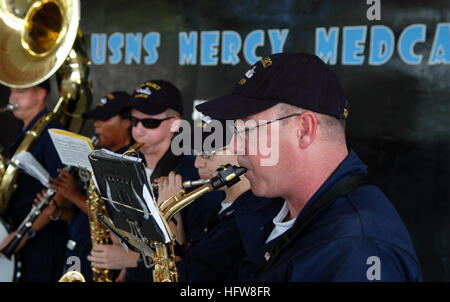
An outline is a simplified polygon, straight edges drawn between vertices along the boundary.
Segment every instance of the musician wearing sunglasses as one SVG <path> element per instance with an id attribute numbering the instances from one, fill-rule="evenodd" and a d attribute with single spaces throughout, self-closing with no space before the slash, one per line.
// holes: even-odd
<path id="1" fill-rule="evenodd" d="M 256 258 L 247 258 L 241 266 L 241 281 L 269 281 L 273 282 L 296 281 L 422 281 L 420 265 L 410 236 L 402 220 L 389 200 L 379 188 L 367 183 L 367 167 L 352 149 L 347 147 L 345 133 L 346 120 L 349 114 L 341 83 L 337 75 L 316 55 L 279 53 L 260 60 L 239 80 L 232 93 L 196 106 L 197 110 L 215 119 L 239 120 L 232 141 L 232 151 L 238 154 L 239 165 L 248 168 L 246 175 L 254 195 L 272 198 L 281 197 L 285 202 L 260 244 L 260 248 Z M 269 164 L 263 160 L 268 156 L 259 147 L 269 144 L 278 154 L 277 161 Z"/>
<path id="2" fill-rule="evenodd" d="M 143 144 L 140 150 L 140 156 L 144 161 L 152 183 L 163 176 L 168 176 L 171 170 L 182 176 L 183 181 L 199 179 L 198 173 L 194 166 L 195 157 L 187 155 L 174 155 L 171 150 L 171 142 L 179 127 L 181 117 L 184 112 L 181 93 L 172 83 L 164 80 L 151 80 L 142 83 L 136 87 L 126 108 L 130 113 L 129 119 L 132 127 L 132 136 L 134 140 Z M 97 267 L 121 269 L 126 267 L 126 281 L 135 282 L 152 281 L 152 271 L 146 268 L 139 254 L 132 251 L 127 251 L 118 243 L 111 245 L 95 245 L 88 259 Z M 190 236 L 189 230 L 197 224 L 195 215 L 183 210 L 180 214 L 185 216 L 184 220 L 188 239 Z M 209 196 L 198 199 L 200 204 L 208 204 Z"/>

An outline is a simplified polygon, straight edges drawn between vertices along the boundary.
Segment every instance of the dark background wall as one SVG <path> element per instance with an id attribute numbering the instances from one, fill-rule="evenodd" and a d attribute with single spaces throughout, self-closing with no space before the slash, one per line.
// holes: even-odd
<path id="1" fill-rule="evenodd" d="M 267 31 L 271 29 L 289 29 L 282 51 L 315 53 L 316 28 L 325 28 L 327 33 L 336 26 L 339 30 L 336 62 L 331 66 L 341 78 L 350 106 L 350 116 L 348 124 L 348 142 L 369 166 L 372 181 L 381 187 L 390 198 L 404 220 L 414 241 L 426 281 L 450 281 L 450 193 L 449 188 L 450 160 L 448 155 L 450 150 L 450 71 L 449 67 L 450 45 L 450 32 L 443 32 L 441 55 L 447 59 L 441 64 L 429 64 L 438 24 L 450 25 L 450 5 L 448 1 L 393 1 L 381 0 L 381 20 L 369 21 L 366 14 L 369 7 L 364 0 L 340 1 L 289 1 L 227 1 L 223 0 L 169 1 L 165 0 L 143 1 L 98 0 L 94 1 L 82 1 L 80 25 L 85 34 L 91 60 L 98 49 L 92 44 L 92 37 L 98 37 L 102 34 L 109 38 L 114 33 L 143 33 L 159 33 L 158 59 L 152 64 L 146 65 L 143 58 L 148 54 L 143 47 L 140 62 L 125 63 L 126 45 L 121 48 L 122 59 L 114 64 L 108 61 L 114 54 L 114 48 L 106 48 L 106 63 L 93 62 L 92 71 L 94 102 L 111 90 L 125 90 L 130 92 L 142 81 L 161 78 L 171 81 L 178 86 L 184 97 L 185 111 L 184 118 L 190 120 L 194 100 L 205 100 L 227 93 L 250 65 L 239 51 L 240 62 L 235 65 L 220 63 L 221 45 L 217 47 L 218 64 L 211 66 L 201 65 L 199 45 L 196 65 L 179 64 L 179 33 L 197 31 L 199 40 L 202 31 L 236 31 L 243 40 L 254 30 L 264 30 L 264 46 L 256 48 L 256 55 L 262 57 L 271 54 L 272 49 Z M 371 47 L 371 27 L 384 24 L 394 34 L 394 50 L 391 58 L 378 67 L 368 63 Z M 350 65 L 343 61 L 343 45 L 352 45 L 344 40 L 343 31 L 346 26 L 366 26 L 367 32 L 363 52 L 357 56 L 365 56 L 361 65 Z M 413 48 L 415 54 L 423 56 L 420 64 L 411 64 L 401 59 L 398 48 L 400 36 L 410 25 L 424 24 L 426 28 L 424 36 Z M 0 138 L 2 146 L 8 146 L 20 126 L 9 112 L 0 115 Z M 7 103 L 8 90 L 4 86 L 0 91 L 0 107 Z M 92 134 L 92 124 L 88 122 L 81 133 Z"/>

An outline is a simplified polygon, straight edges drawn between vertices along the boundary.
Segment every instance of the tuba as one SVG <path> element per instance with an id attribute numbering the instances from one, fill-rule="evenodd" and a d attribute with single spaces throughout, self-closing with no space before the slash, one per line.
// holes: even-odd
<path id="1" fill-rule="evenodd" d="M 12 88 L 24 88 L 34 86 L 48 79 L 55 73 L 59 89 L 60 97 L 52 111 L 46 115 L 29 130 L 8 164 L 4 166 L 0 172 L 0 214 L 4 213 L 12 194 L 16 188 L 17 169 L 16 156 L 19 152 L 28 150 L 52 120 L 59 120 L 66 129 L 73 132 L 79 132 L 83 125 L 82 113 L 89 109 L 92 101 L 92 89 L 90 75 L 90 62 L 87 56 L 83 34 L 79 28 L 80 10 L 80 0 L 0 0 L 0 83 Z"/>

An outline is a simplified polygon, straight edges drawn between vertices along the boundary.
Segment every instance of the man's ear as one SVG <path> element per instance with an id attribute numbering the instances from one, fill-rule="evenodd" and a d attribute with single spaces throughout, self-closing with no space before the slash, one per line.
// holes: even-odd
<path id="1" fill-rule="evenodd" d="M 131 127 L 131 123 L 129 119 L 125 118 L 122 118 L 121 123 L 123 126 L 123 127 L 127 129 Z"/>
<path id="2" fill-rule="evenodd" d="M 180 117 L 176 117 L 172 119 L 171 123 L 171 127 L 170 131 L 173 132 L 178 132 L 178 131 L 180 127 L 181 121 Z"/>
<path id="3" fill-rule="evenodd" d="M 306 149 L 312 144 L 316 137 L 317 128 L 318 122 L 316 114 L 310 111 L 306 111 L 300 115 L 296 118 L 297 126 L 297 136 L 299 147 L 302 149 Z"/>
<path id="4" fill-rule="evenodd" d="M 37 86 L 36 89 L 37 94 L 37 98 L 38 100 L 43 102 L 44 105 L 45 103 L 45 102 L 47 95 L 47 90 L 39 86 Z"/>

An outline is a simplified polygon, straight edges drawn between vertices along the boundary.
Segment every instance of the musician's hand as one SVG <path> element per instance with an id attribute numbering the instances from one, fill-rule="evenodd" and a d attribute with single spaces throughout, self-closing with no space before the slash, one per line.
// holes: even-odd
<path id="1" fill-rule="evenodd" d="M 37 205 L 39 203 L 47 196 L 47 189 L 43 189 L 41 192 L 37 193 L 35 198 L 34 201 L 33 207 Z"/>
<path id="2" fill-rule="evenodd" d="M 130 267 L 137 267 L 137 261 L 140 255 L 140 254 L 130 250 L 126 251 L 122 245 L 114 244 L 106 245 L 98 244 L 94 244 L 93 248 L 90 255 L 86 258 L 91 262 L 93 266 L 100 268 L 111 269 L 120 269 Z"/>
<path id="3" fill-rule="evenodd" d="M 4 241 L 0 243 L 0 250 L 2 250 L 5 246 L 9 245 L 8 244 L 16 234 L 16 231 L 15 231 L 11 233 L 3 240 Z"/>
<path id="4" fill-rule="evenodd" d="M 66 199 L 73 202 L 74 200 L 79 199 L 85 200 L 86 198 L 80 191 L 77 182 L 76 178 L 68 172 L 62 169 L 56 170 L 60 173 L 60 177 L 54 178 L 50 177 L 50 186 L 58 191 L 57 195 L 59 194 Z"/>
<path id="5" fill-rule="evenodd" d="M 42 212 L 46 215 L 51 218 L 52 217 L 57 217 L 59 213 L 59 211 L 62 211 L 61 207 L 59 207 L 53 200 L 48 203 L 48 204 L 44 209 Z"/>
<path id="6" fill-rule="evenodd" d="M 11 232 L 3 241 L 0 245 L 0 250 L 7 246 L 16 235 L 17 233 L 17 231 L 13 231 L 15 232 Z M 17 253 L 25 244 L 28 238 L 26 237 L 28 236 L 23 236 L 19 243 L 18 243 L 16 248 L 14 252 Z"/>
<path id="7" fill-rule="evenodd" d="M 126 278 L 126 269 L 124 268 L 122 269 L 121 270 L 115 281 L 116 282 L 124 282 L 126 281 L 125 276 Z"/>
<path id="8" fill-rule="evenodd" d="M 181 175 L 177 174 L 172 170 L 167 177 L 162 177 L 154 181 L 159 184 L 158 191 L 158 199 L 157 203 L 160 207 L 162 203 L 171 197 L 177 194 L 182 188 L 182 179 Z M 174 201 L 172 200 L 165 205 L 161 210 L 162 210 Z M 179 197 L 181 196 L 176 196 Z"/>

